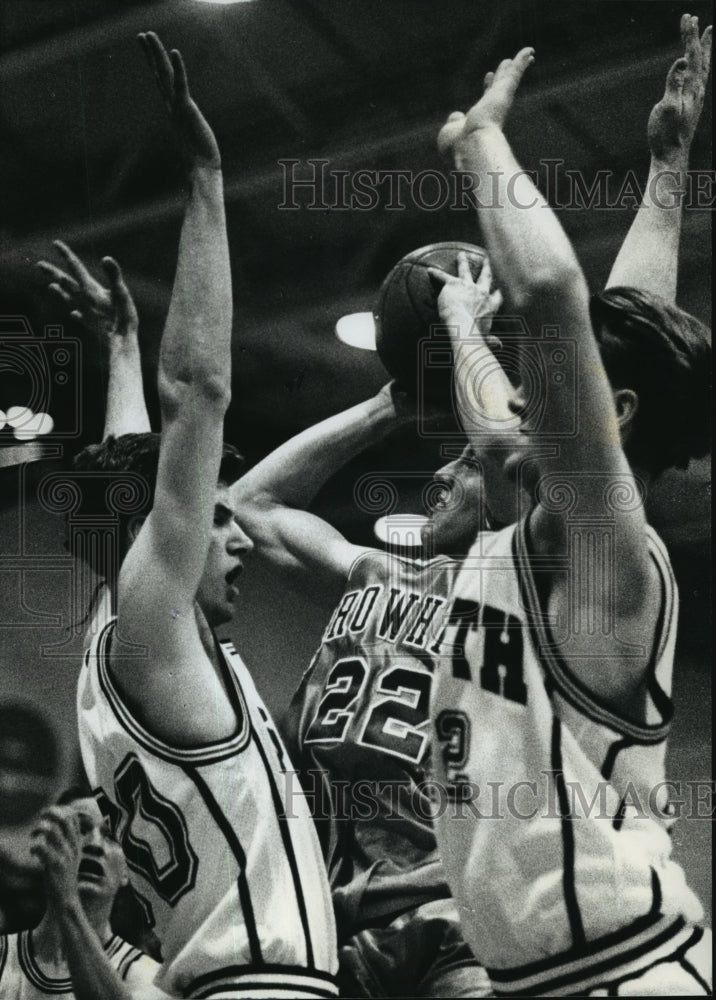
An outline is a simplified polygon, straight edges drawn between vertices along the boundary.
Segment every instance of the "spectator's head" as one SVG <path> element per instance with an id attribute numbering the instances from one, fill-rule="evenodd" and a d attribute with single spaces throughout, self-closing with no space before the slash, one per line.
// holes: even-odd
<path id="1" fill-rule="evenodd" d="M 710 445 L 711 380 L 711 349 L 707 328 L 694 317 L 659 297 L 634 288 L 613 287 L 592 298 L 590 307 L 592 324 L 606 371 L 615 394 L 624 450 L 631 464 L 655 476 L 670 467 L 685 468 L 691 459 L 707 455 Z"/>

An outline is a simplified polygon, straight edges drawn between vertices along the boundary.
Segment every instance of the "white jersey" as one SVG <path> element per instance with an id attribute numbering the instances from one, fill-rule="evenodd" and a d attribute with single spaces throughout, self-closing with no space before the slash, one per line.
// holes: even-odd
<path id="1" fill-rule="evenodd" d="M 304 798 L 295 782 L 281 773 L 294 771 L 249 673 L 230 643 L 216 643 L 224 681 L 239 724 L 233 737 L 196 748 L 173 748 L 144 728 L 129 710 L 110 674 L 107 656 L 117 620 L 100 611 L 98 625 L 88 645 L 78 687 L 78 718 L 82 755 L 91 785 L 100 792 L 100 805 L 109 817 L 134 876 L 133 881 L 161 943 L 164 962 L 157 984 L 169 993 L 200 997 L 322 997 L 335 995 L 336 941 L 330 893 L 317 835 Z"/>
<path id="2" fill-rule="evenodd" d="M 74 998 L 73 985 L 67 968 L 61 976 L 57 974 L 59 970 L 48 970 L 41 967 L 34 952 L 32 932 L 27 930 L 17 934 L 0 936 L 0 1000 L 36 1000 L 49 996 L 61 996 L 68 1000 Z M 140 950 L 115 935 L 103 947 L 112 966 L 131 990 L 142 996 L 142 991 L 152 984 L 160 966 Z"/>
<path id="3" fill-rule="evenodd" d="M 648 528 L 649 547 L 662 582 L 662 604 L 647 676 L 647 703 L 640 721 L 620 715 L 587 689 L 563 659 L 568 630 L 556 635 L 546 611 L 542 584 L 555 567 L 529 554 L 527 521 L 498 532 L 479 535 L 456 581 L 449 626 L 441 641 L 442 666 L 435 676 L 431 713 L 438 742 L 433 758 L 442 796 L 436 811 L 436 837 L 450 887 L 458 903 L 466 939 L 488 971 L 497 995 L 575 995 L 606 983 L 615 988 L 656 961 L 681 956 L 698 944 L 704 929 L 693 925 L 703 917 L 701 905 L 686 885 L 682 869 L 671 859 L 670 816 L 664 767 L 665 741 L 672 713 L 670 694 L 677 616 L 677 593 L 668 557 L 658 537 Z M 700 992 L 698 975 L 688 979 L 687 992 Z"/>

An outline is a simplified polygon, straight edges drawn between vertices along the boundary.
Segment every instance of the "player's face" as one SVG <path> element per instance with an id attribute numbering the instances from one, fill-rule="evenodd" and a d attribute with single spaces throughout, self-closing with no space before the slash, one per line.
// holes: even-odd
<path id="1" fill-rule="evenodd" d="M 435 473 L 434 484 L 443 487 L 423 532 L 423 541 L 432 552 L 456 556 L 466 555 L 484 519 L 483 478 L 481 469 L 468 445 L 463 451 L 460 457 L 444 466 Z"/>
<path id="2" fill-rule="evenodd" d="M 228 487 L 219 484 L 216 493 L 213 524 L 210 543 L 204 570 L 197 593 L 197 600 L 209 624 L 214 627 L 231 620 L 235 612 L 239 591 L 236 583 L 243 569 L 242 557 L 253 549 L 253 544 L 239 525 Z"/>
<path id="3" fill-rule="evenodd" d="M 105 900 L 110 906 L 119 888 L 128 881 L 127 865 L 122 848 L 112 834 L 108 820 L 103 817 L 95 798 L 88 797 L 74 801 L 68 805 L 77 817 L 79 828 L 81 853 L 78 874 L 78 888 L 81 897 L 86 901 L 90 898 Z"/>

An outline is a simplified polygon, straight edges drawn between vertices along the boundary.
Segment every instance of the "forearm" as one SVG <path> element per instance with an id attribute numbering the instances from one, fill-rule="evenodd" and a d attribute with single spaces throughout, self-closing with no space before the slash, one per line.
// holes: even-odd
<path id="1" fill-rule="evenodd" d="M 78 900 L 64 902 L 58 906 L 56 912 L 62 935 L 63 943 L 73 985 L 74 996 L 80 1000 L 132 1000 L 132 994 L 110 962 L 94 930 L 90 924 Z"/>
<path id="2" fill-rule="evenodd" d="M 230 268 L 221 171 L 214 168 L 202 166 L 192 169 L 191 188 L 182 228 L 174 286 L 161 347 L 159 367 L 161 396 L 162 388 L 188 385 L 197 391 L 222 400 L 227 406 L 230 392 L 232 301 Z"/>
<path id="3" fill-rule="evenodd" d="M 352 458 L 396 428 L 399 422 L 392 404 L 387 397 L 379 395 L 327 419 L 295 436 L 264 459 L 240 480 L 236 488 L 239 502 L 248 503 L 263 499 L 267 502 L 298 509 L 307 508 L 326 481 Z"/>
<path id="4" fill-rule="evenodd" d="M 107 397 L 103 440 L 112 434 L 116 437 L 131 433 L 143 433 L 152 431 L 144 397 L 140 351 L 136 331 L 111 339 L 109 349 Z"/>
<path id="5" fill-rule="evenodd" d="M 516 308 L 523 308 L 544 286 L 561 281 L 562 275 L 579 271 L 579 266 L 572 247 L 557 218 L 531 179 L 520 167 L 502 131 L 493 125 L 475 130 L 467 137 L 459 158 L 460 169 L 477 175 L 480 190 L 490 190 L 497 193 L 497 205 L 478 205 L 479 220 L 498 285 Z"/>
<path id="6" fill-rule="evenodd" d="M 678 257 L 682 216 L 682 204 L 687 182 L 688 152 L 680 152 L 667 160 L 652 159 L 644 197 L 615 261 L 606 284 L 607 288 L 615 286 L 630 286 L 658 295 L 673 303 L 676 299 L 678 266 Z"/>
<path id="7" fill-rule="evenodd" d="M 465 309 L 455 308 L 444 319 L 449 328 L 455 365 L 454 373 L 458 414 L 463 427 L 471 443 L 481 451 L 486 445 L 505 445 L 507 435 L 519 425 L 519 421 L 510 410 L 509 403 L 514 394 L 511 384 L 498 360 L 487 345 L 478 324 Z"/>

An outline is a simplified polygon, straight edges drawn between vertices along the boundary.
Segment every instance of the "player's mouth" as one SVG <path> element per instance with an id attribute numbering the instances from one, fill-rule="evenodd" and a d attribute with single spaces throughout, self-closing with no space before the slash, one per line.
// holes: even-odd
<path id="1" fill-rule="evenodd" d="M 80 863 L 78 871 L 78 881 L 100 882 L 104 880 L 105 876 L 104 868 L 99 862 L 92 858 L 84 856 Z"/>
<path id="2" fill-rule="evenodd" d="M 225 579 L 229 592 L 230 597 L 233 599 L 239 592 L 237 584 L 238 577 L 240 576 L 243 571 L 243 566 L 240 562 L 233 570 L 226 574 Z"/>

